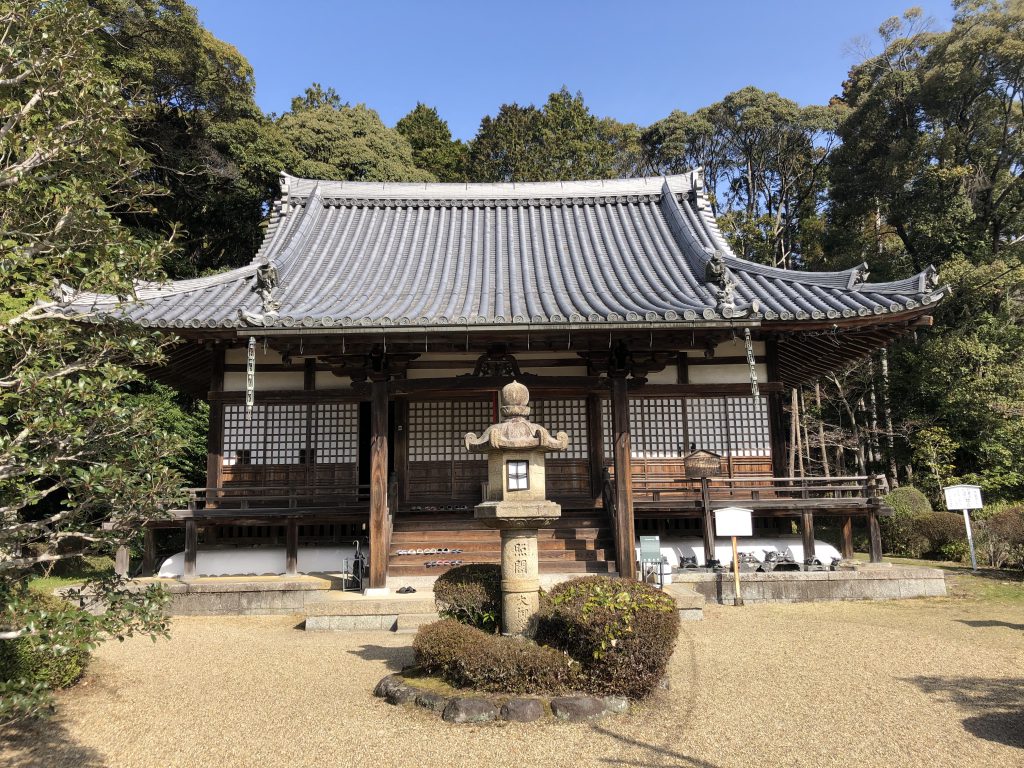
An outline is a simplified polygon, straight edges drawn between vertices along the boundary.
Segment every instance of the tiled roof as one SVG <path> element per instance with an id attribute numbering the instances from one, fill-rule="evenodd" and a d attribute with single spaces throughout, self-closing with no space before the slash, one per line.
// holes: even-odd
<path id="1" fill-rule="evenodd" d="M 704 196 L 699 172 L 676 176 L 606 181 L 505 184 L 415 184 L 318 181 L 285 176 L 263 244 L 251 265 L 214 276 L 140 287 L 135 302 L 123 303 L 108 295 L 77 298 L 72 311 L 117 315 L 147 326 L 184 328 L 307 327 L 452 327 L 539 324 L 673 323 L 736 318 L 758 318 L 764 323 L 902 313 L 942 298 L 931 270 L 894 283 L 865 283 L 863 268 L 825 273 L 782 270 L 744 261 L 733 254 L 720 232 Z"/>

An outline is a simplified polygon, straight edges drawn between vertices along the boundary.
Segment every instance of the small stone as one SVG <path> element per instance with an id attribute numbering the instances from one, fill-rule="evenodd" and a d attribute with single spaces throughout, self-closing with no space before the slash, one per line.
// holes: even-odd
<path id="1" fill-rule="evenodd" d="M 415 704 L 420 707 L 439 713 L 443 713 L 449 702 L 448 698 L 438 693 L 430 692 L 422 692 L 417 695 L 415 699 Z"/>
<path id="2" fill-rule="evenodd" d="M 483 699 L 469 698 L 452 698 L 445 708 L 442 715 L 443 720 L 454 723 L 476 723 L 497 720 L 498 712 L 495 706 L 489 701 Z"/>
<path id="3" fill-rule="evenodd" d="M 544 717 L 545 713 L 544 707 L 541 701 L 537 699 L 525 698 L 516 698 L 508 701 L 501 707 L 500 714 L 501 718 L 508 721 L 525 722 L 531 722 Z"/>
<path id="4" fill-rule="evenodd" d="M 611 714 L 623 714 L 629 711 L 630 705 L 628 698 L 618 696 L 606 696 L 604 700 L 606 711 Z"/>
<path id="5" fill-rule="evenodd" d="M 403 683 L 399 683 L 391 686 L 385 695 L 385 700 L 389 703 L 396 705 L 403 704 L 414 701 L 418 693 L 415 689 Z"/>
<path id="6" fill-rule="evenodd" d="M 600 718 L 606 714 L 605 702 L 599 698 L 583 696 L 575 697 L 557 697 L 550 700 L 551 708 L 555 718 L 571 722 L 582 722 Z"/>
<path id="7" fill-rule="evenodd" d="M 388 692 L 394 687 L 403 684 L 401 678 L 396 675 L 388 675 L 379 681 L 373 692 L 373 695 L 382 698 L 386 698 Z"/>
<path id="8" fill-rule="evenodd" d="M 657 687 L 662 690 L 671 690 L 671 685 L 669 676 L 665 674 L 659 681 Z"/>

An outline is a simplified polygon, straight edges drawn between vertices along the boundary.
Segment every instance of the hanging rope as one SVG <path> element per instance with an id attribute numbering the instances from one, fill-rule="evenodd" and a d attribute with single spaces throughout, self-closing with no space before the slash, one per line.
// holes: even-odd
<path id="1" fill-rule="evenodd" d="M 752 396 L 755 398 L 759 398 L 759 392 L 755 358 L 752 345 L 751 333 L 749 328 L 744 328 L 744 341 L 748 365 Z"/>
<path id="2" fill-rule="evenodd" d="M 251 421 L 254 405 L 255 366 L 256 341 L 255 337 L 249 337 L 247 352 L 246 383 L 245 401 L 246 407 L 246 418 L 247 422 Z"/>

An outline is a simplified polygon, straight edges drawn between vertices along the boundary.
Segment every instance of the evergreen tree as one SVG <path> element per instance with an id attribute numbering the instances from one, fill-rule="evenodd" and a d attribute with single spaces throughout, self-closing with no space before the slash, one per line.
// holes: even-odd
<path id="1" fill-rule="evenodd" d="M 461 141 L 453 141 L 447 122 L 441 119 L 436 109 L 418 102 L 416 107 L 396 124 L 395 129 L 408 140 L 412 149 L 414 163 L 420 168 L 432 174 L 440 182 L 458 182 L 466 180 L 466 166 L 468 158 L 468 147 Z"/>

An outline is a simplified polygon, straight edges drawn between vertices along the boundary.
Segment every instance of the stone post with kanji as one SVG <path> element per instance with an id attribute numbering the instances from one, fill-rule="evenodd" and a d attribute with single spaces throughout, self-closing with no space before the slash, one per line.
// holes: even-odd
<path id="1" fill-rule="evenodd" d="M 467 451 L 488 454 L 488 471 L 487 498 L 475 508 L 475 517 L 501 532 L 502 633 L 506 635 L 523 635 L 532 616 L 539 608 L 539 569 L 537 531 L 555 521 L 561 514 L 560 505 L 545 498 L 545 452 L 562 451 L 568 447 L 568 435 L 560 431 L 553 437 L 546 428 L 530 422 L 529 391 L 522 383 L 514 381 L 501 389 L 500 396 L 502 421 L 487 428 L 481 436 L 471 433 L 464 435 Z"/>

